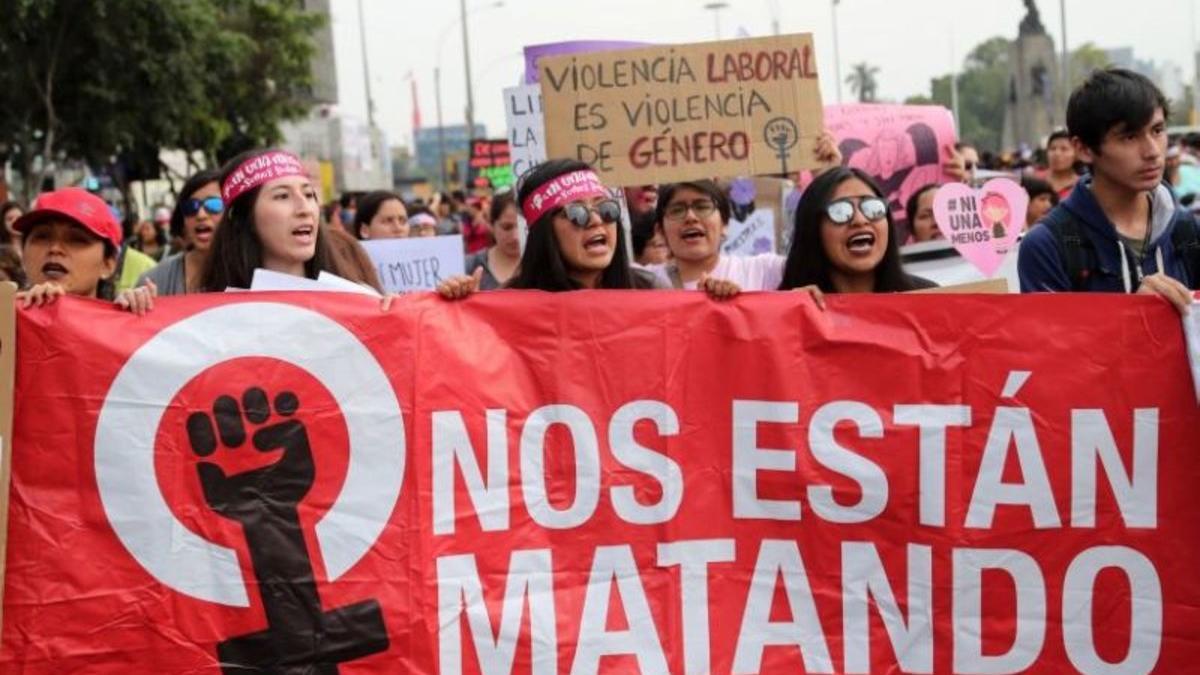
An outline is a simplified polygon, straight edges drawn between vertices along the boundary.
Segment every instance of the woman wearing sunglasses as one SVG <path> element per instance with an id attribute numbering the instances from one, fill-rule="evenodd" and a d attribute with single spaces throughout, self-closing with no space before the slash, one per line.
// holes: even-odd
<path id="1" fill-rule="evenodd" d="M 209 254 L 224 207 L 219 184 L 220 173 L 214 170 L 206 170 L 193 175 L 184 183 L 171 216 L 170 229 L 172 236 L 184 240 L 184 250 L 165 259 L 158 265 L 142 276 L 137 285 L 141 287 L 153 283 L 158 295 L 176 295 L 199 292 L 201 273 L 207 263 Z"/>
<path id="2" fill-rule="evenodd" d="M 732 209 L 727 193 L 711 180 L 697 180 L 668 185 L 660 189 L 655 214 L 656 226 L 665 238 L 672 257 L 670 262 L 652 269 L 663 282 L 676 289 L 701 289 L 716 297 L 730 297 L 743 290 L 755 291 L 775 290 L 782 280 L 784 256 L 768 253 L 752 256 L 723 255 L 722 250 L 731 215 Z M 827 166 L 839 165 L 842 158 L 833 135 L 826 132 L 819 135 L 814 150 L 815 157 Z"/>
<path id="3" fill-rule="evenodd" d="M 528 226 L 528 235 L 518 271 L 504 287 L 516 289 L 531 289 L 555 292 L 588 289 L 646 289 L 655 287 L 653 275 L 630 267 L 620 219 L 621 213 L 620 203 L 613 198 L 595 173 L 584 163 L 574 160 L 551 160 L 531 170 L 522 181 L 518 194 L 518 201 Z M 445 281 L 436 289 L 446 298 L 462 298 L 476 290 L 482 270 L 478 267 L 473 277 L 458 276 Z"/>
<path id="4" fill-rule="evenodd" d="M 819 306 L 823 306 L 822 293 L 885 292 L 901 292 L 936 286 L 933 282 L 906 273 L 903 268 L 889 208 L 881 190 L 869 175 L 857 168 L 837 167 L 818 176 L 803 194 L 797 209 L 791 249 L 785 263 L 780 290 L 805 290 L 812 293 Z"/>

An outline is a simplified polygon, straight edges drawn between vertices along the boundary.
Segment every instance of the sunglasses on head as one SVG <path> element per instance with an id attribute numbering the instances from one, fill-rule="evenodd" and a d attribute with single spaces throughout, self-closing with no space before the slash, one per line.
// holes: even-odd
<path id="1" fill-rule="evenodd" d="M 831 202 L 825 207 L 826 214 L 830 221 L 837 225 L 843 225 L 849 223 L 853 218 L 856 207 L 867 221 L 874 221 L 885 218 L 887 214 L 887 204 L 883 199 L 876 197 L 864 197 L 860 198 L 843 198 Z"/>
<path id="2" fill-rule="evenodd" d="M 202 208 L 211 215 L 220 215 L 224 209 L 224 203 L 222 199 L 214 196 L 203 199 L 190 199 L 183 203 L 183 214 L 187 217 L 197 216 Z"/>
<path id="3" fill-rule="evenodd" d="M 598 214 L 604 224 L 611 224 L 619 222 L 621 218 L 621 208 L 619 202 L 614 199 L 604 199 L 593 207 L 577 202 L 566 205 L 563 209 L 563 215 L 575 226 L 579 228 L 586 228 L 590 224 L 592 212 Z"/>

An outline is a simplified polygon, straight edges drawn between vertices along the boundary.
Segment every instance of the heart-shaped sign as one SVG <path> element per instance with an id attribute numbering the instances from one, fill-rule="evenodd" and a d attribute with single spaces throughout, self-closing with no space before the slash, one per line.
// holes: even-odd
<path id="1" fill-rule="evenodd" d="M 1029 198 L 1024 189 L 1014 180 L 1000 178 L 989 181 L 977 190 L 965 184 L 955 183 L 945 185 L 938 190 L 934 199 L 934 214 L 937 225 L 946 237 L 962 256 L 988 277 L 993 276 L 1013 249 L 1024 228 Z"/>

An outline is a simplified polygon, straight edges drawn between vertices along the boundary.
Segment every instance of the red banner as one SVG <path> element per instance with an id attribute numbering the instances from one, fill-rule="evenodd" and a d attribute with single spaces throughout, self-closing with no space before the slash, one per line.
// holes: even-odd
<path id="1" fill-rule="evenodd" d="M 226 294 L 164 300 L 140 319 L 99 303 L 66 299 L 47 309 L 20 312 L 9 542 L 0 662 L 5 672 L 37 673 L 310 672 L 747 672 L 1196 672 L 1200 667 L 1200 455 L 1195 438 L 1200 424 L 1177 314 L 1159 299 L 1137 297 L 833 297 L 822 314 L 801 294 L 751 294 L 724 304 L 690 293 L 525 293 L 501 291 L 450 304 L 430 295 L 402 298 L 386 316 L 371 299 L 329 294 Z"/>

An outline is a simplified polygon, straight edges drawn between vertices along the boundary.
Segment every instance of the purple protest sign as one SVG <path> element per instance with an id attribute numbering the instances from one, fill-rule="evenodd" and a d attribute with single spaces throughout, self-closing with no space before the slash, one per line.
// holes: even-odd
<path id="1" fill-rule="evenodd" d="M 524 47 L 525 69 L 525 84 L 537 84 L 540 80 L 538 65 L 538 60 L 544 56 L 611 51 L 647 46 L 649 43 L 626 41 L 599 41 L 577 40 L 528 46 Z"/>

